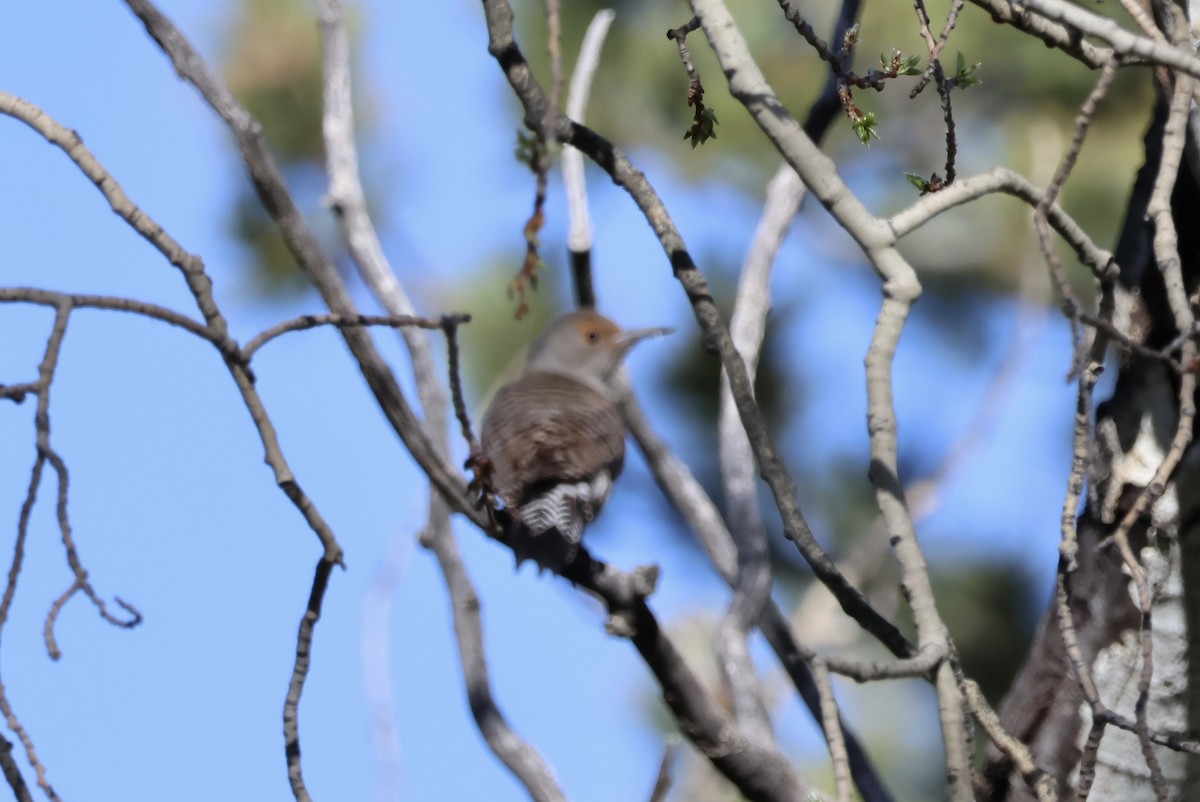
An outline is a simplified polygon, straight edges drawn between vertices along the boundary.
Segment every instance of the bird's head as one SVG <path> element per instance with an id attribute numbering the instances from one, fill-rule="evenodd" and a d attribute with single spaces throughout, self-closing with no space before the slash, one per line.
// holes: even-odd
<path id="1" fill-rule="evenodd" d="M 526 370 L 564 374 L 593 385 L 606 386 L 625 356 L 634 345 L 648 337 L 664 335 L 671 332 L 670 328 L 655 327 L 624 330 L 611 320 L 592 310 L 582 310 L 558 317 L 545 328 L 531 347 Z"/>

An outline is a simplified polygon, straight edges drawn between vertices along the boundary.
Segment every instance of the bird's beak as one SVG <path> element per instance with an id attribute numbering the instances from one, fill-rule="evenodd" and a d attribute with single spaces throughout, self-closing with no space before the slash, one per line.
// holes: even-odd
<path id="1" fill-rule="evenodd" d="M 669 327 L 648 327 L 643 328 L 624 330 L 617 335 L 617 342 L 623 353 L 626 352 L 639 342 L 648 338 L 666 336 L 675 330 Z"/>

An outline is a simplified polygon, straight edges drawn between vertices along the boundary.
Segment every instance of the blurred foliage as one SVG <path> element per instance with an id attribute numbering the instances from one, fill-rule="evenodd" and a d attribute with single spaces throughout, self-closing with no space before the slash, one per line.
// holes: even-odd
<path id="1" fill-rule="evenodd" d="M 788 299 L 783 305 L 773 307 L 767 321 L 765 337 L 755 382 L 755 395 L 767 423 L 773 429 L 781 429 L 802 409 L 803 394 L 788 371 L 793 367 L 787 363 L 780 338 L 772 335 L 785 326 L 802 304 L 798 299 Z M 691 417 L 714 422 L 714 427 L 703 432 L 706 453 L 715 453 L 717 444 L 716 419 L 718 414 L 721 370 L 719 359 L 697 347 L 689 350 L 683 359 L 675 360 L 661 375 L 660 384 L 664 389 L 677 394 L 681 406 Z M 735 288 L 728 272 L 714 270 L 710 278 L 710 292 L 727 321 L 732 311 Z"/>
<path id="2" fill-rule="evenodd" d="M 248 0 L 237 5 L 237 11 L 230 23 L 223 72 L 229 88 L 263 126 L 264 133 L 277 158 L 286 163 L 321 159 L 323 155 L 321 128 L 321 89 L 322 63 L 321 40 L 309 3 L 298 0 Z"/>
<path id="3" fill-rule="evenodd" d="M 322 40 L 310 3 L 305 0 L 247 0 L 234 6 L 227 24 L 226 49 L 221 58 L 222 74 L 237 100 L 262 124 L 262 130 L 302 212 L 313 221 L 325 247 L 340 261 L 344 261 L 343 250 L 330 217 L 320 206 L 325 187 L 322 124 Z M 243 181 L 237 197 L 231 202 L 229 225 L 232 236 L 246 248 L 249 285 L 265 297 L 294 294 L 307 288 L 307 281 L 248 181 Z M 355 74 L 355 120 L 360 142 L 371 128 L 369 93 L 361 91 L 364 76 Z M 353 13 L 348 13 L 347 23 L 352 53 L 357 52 L 361 26 Z M 372 207 L 379 206 L 377 195 L 366 188 Z"/>
<path id="4" fill-rule="evenodd" d="M 985 696 L 995 704 L 1002 698 L 1026 654 L 1040 615 L 1049 598 L 1048 589 L 1039 586 L 1031 576 L 1027 565 L 1005 560 L 985 563 L 956 560 L 951 564 L 943 563 L 933 565 L 931 573 L 935 595 L 940 600 L 939 610 L 958 648 L 965 672 L 978 682 Z"/>

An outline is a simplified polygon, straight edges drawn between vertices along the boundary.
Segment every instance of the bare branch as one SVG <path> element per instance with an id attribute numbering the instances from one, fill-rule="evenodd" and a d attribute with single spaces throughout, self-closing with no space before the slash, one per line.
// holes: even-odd
<path id="1" fill-rule="evenodd" d="M 32 802 L 32 797 L 18 766 L 12 755 L 13 745 L 7 738 L 0 736 L 0 767 L 8 784 L 14 795 L 16 802 Z"/>
<path id="2" fill-rule="evenodd" d="M 1099 102 L 1106 94 L 1116 74 L 1117 63 L 1115 59 L 1106 62 L 1096 83 L 1081 107 L 1077 117 L 1072 141 L 1043 196 L 1034 207 L 1033 221 L 1042 253 L 1048 266 L 1052 281 L 1059 295 L 1062 308 L 1070 323 L 1076 352 L 1073 358 L 1075 364 L 1081 365 L 1084 358 L 1078 318 L 1081 310 L 1081 305 L 1067 279 L 1065 271 L 1055 249 L 1047 216 L 1047 210 L 1056 200 L 1062 188 L 1074 167 Z M 1107 287 L 1112 283 L 1107 281 L 1103 286 Z"/>
<path id="3" fill-rule="evenodd" d="M 547 107 L 546 116 L 547 121 L 552 121 L 559 113 L 563 82 L 562 69 L 560 0 L 545 0 L 547 28 L 547 51 L 550 62 L 549 102 Z M 549 125 L 545 124 L 540 128 L 544 131 L 550 129 Z"/>
<path id="4" fill-rule="evenodd" d="M 569 227 L 568 246 L 578 305 L 585 308 L 593 308 L 597 305 L 591 270 L 592 233 L 589 215 L 582 153 L 568 144 L 564 149 L 561 157 L 564 186 L 567 198 Z M 570 118 L 583 124 L 592 81 L 598 66 L 601 47 L 615 15 L 609 8 L 596 13 L 586 31 L 569 85 L 566 114 Z"/>
<path id="5" fill-rule="evenodd" d="M 1072 29 L 1108 42 L 1116 56 L 1127 59 L 1136 58 L 1151 63 L 1164 65 L 1194 78 L 1200 78 L 1200 60 L 1186 51 L 1149 37 L 1136 34 L 1124 29 L 1113 19 L 1099 15 L 1082 7 L 1059 0 L 1021 0 L 1013 6 L 1031 10 L 1045 19 L 1064 24 L 1068 30 Z M 1097 63 L 1101 63 L 1104 59 L 1100 58 Z"/>
<path id="6" fill-rule="evenodd" d="M 872 216 L 840 180 L 831 161 L 813 144 L 775 96 L 749 52 L 748 47 L 724 5 L 716 0 L 692 0 L 692 5 L 729 80 L 730 92 L 739 100 L 810 189 L 858 243 L 884 281 L 884 298 L 867 356 L 868 419 L 871 447 L 871 467 L 869 473 L 902 573 L 902 585 L 912 609 L 919 645 L 948 646 L 950 636 L 939 616 L 924 561 L 903 496 L 898 470 L 895 411 L 892 396 L 891 366 L 896 346 L 909 309 L 921 290 L 914 271 L 896 249 L 887 223 Z M 938 692 L 950 796 L 956 800 L 971 799 L 971 737 L 964 715 L 964 702 L 952 664 L 946 663 L 937 669 L 935 682 Z M 751 399 L 745 412 L 739 411 L 753 443 Z M 756 448 L 764 475 L 769 476 L 777 467 Z M 786 523 L 793 499 L 776 496 Z"/>
<path id="7" fill-rule="evenodd" d="M 999 719 L 988 705 L 977 684 L 970 679 L 964 683 L 965 692 L 973 713 L 981 726 L 995 744 L 1007 755 L 1030 788 L 1034 790 L 1039 802 L 1057 802 L 1058 797 L 1054 778 L 1043 771 L 1037 766 L 1027 746 L 1007 733 L 1001 725 Z"/>
<path id="8" fill-rule="evenodd" d="M 717 646 L 737 717 L 750 736 L 771 744 L 775 738 L 761 696 L 761 690 L 745 641 L 761 614 L 771 589 L 771 574 L 766 534 L 758 508 L 758 488 L 751 445 L 739 419 L 727 376 L 722 372 L 718 419 L 719 457 L 728 518 L 737 553 L 737 573 L 733 596 L 717 633 Z M 753 382 L 765 332 L 766 317 L 770 309 L 770 275 L 776 252 L 803 199 L 803 187 L 792 167 L 783 164 L 769 185 L 760 222 L 743 266 L 729 330 L 734 345 L 746 363 L 749 379 Z"/>
<path id="9" fill-rule="evenodd" d="M 897 240 L 901 239 L 947 210 L 991 193 L 1003 193 L 1017 198 L 1035 207 L 1041 201 L 1045 194 L 1022 176 L 1003 167 L 996 167 L 986 173 L 960 180 L 950 187 L 925 196 L 886 220 Z M 1116 278 L 1119 269 L 1111 253 L 1095 245 L 1087 234 L 1061 207 L 1054 203 L 1046 209 L 1048 222 L 1072 248 L 1082 263 L 1101 280 Z"/>
<path id="10" fill-rule="evenodd" d="M 837 798 L 838 802 L 851 802 L 853 793 L 850 778 L 849 763 L 836 702 L 828 669 L 824 661 L 819 658 L 813 661 L 814 677 L 821 697 L 822 725 L 832 758 Z"/>
<path id="11" fill-rule="evenodd" d="M 909 93 L 910 99 L 917 97 L 934 76 L 935 67 L 940 67 L 939 57 L 945 46 L 963 8 L 965 0 L 954 0 L 950 10 L 947 15 L 946 21 L 938 38 L 929 48 L 929 60 L 926 68 L 916 85 Z M 944 80 L 944 77 L 938 80 Z"/>
<path id="12" fill-rule="evenodd" d="M 308 600 L 298 631 L 295 658 L 287 690 L 283 712 L 283 727 L 288 778 L 297 802 L 311 802 L 303 777 L 300 743 L 298 708 L 311 663 L 312 645 L 315 626 L 320 617 L 321 609 L 331 573 L 335 563 L 323 555 L 316 566 Z"/>
<path id="13" fill-rule="evenodd" d="M 1057 48 L 1090 67 L 1096 68 L 1114 55 L 1111 49 L 1096 46 L 1084 39 L 1072 28 L 1033 13 L 1027 7 L 1005 0 L 970 0 L 976 5 L 988 12 L 996 22 L 1007 24 L 1038 38 L 1049 47 Z"/>
<path id="14" fill-rule="evenodd" d="M 248 362 L 256 351 L 272 340 L 286 333 L 306 330 L 322 326 L 330 326 L 338 328 L 380 326 L 403 329 L 408 327 L 435 330 L 443 329 L 447 317 L 459 322 L 468 322 L 471 316 L 458 314 L 435 319 L 401 315 L 356 315 L 310 314 L 290 319 L 274 325 L 254 337 L 242 350 L 244 359 Z"/>
<path id="15" fill-rule="evenodd" d="M 24 123 L 52 144 L 61 149 L 103 194 L 113 211 L 160 252 L 170 263 L 181 271 L 213 335 L 222 341 L 218 348 L 230 360 L 237 352 L 228 336 L 226 323 L 215 305 L 210 281 L 200 258 L 189 253 L 159 225 L 132 202 L 119 185 L 88 149 L 74 131 L 60 124 L 35 105 L 6 92 L 0 91 L 0 112 Z"/>
<path id="16" fill-rule="evenodd" d="M 661 631 L 645 600 L 658 571 L 641 569 L 633 575 L 634 581 L 618 594 L 600 593 L 610 613 L 610 632 L 628 637 L 658 678 L 664 691 L 663 699 L 680 723 L 681 730 L 712 763 L 750 800 L 792 800 L 804 798 L 808 788 L 777 750 L 763 748 L 757 743 L 746 739 L 708 694 L 667 637 Z M 579 556 L 562 572 L 564 577 L 584 586 L 591 575 L 604 574 L 606 566 L 596 566 L 584 548 L 579 548 Z"/>
<path id="17" fill-rule="evenodd" d="M 48 457 L 39 446 L 19 516 L 12 558 L 2 599 L 0 599 L 0 630 L 7 622 L 23 565 L 30 520 L 40 486 L 43 472 Z M 38 437 L 41 438 L 42 424 L 49 425 L 47 393 L 55 370 L 68 315 L 65 307 L 60 306 L 38 370 L 39 376 L 33 386 L 38 394 L 39 409 L 37 415 Z M 0 710 L 4 715 L 8 726 L 22 743 L 28 762 L 34 770 L 37 784 L 52 802 L 60 799 L 47 779 L 45 766 L 39 759 L 31 737 L 16 715 L 3 682 L 0 682 Z"/>
<path id="18" fill-rule="evenodd" d="M 92 308 L 126 312 L 161 321 L 182 329 L 212 344 L 219 350 L 227 345 L 236 353 L 237 346 L 224 340 L 215 334 L 206 326 L 176 311 L 144 301 L 120 297 L 58 292 L 36 288 L 16 287 L 0 287 L 0 303 L 27 303 L 51 307 L 58 307 L 64 304 L 73 309 Z M 33 385 L 28 385 L 25 392 L 32 390 Z"/>
<path id="19" fill-rule="evenodd" d="M 451 602 L 454 625 L 470 709 L 480 731 L 490 748 L 523 784 L 535 802 L 561 802 L 565 798 L 553 773 L 541 755 L 514 733 L 497 706 L 492 695 L 484 648 L 479 599 L 459 555 L 456 542 L 447 532 L 441 533 L 428 532 L 421 542 L 434 552 L 444 576 Z"/>
<path id="20" fill-rule="evenodd" d="M 920 32 L 926 44 L 929 55 L 928 67 L 910 94 L 910 98 L 914 98 L 922 90 L 931 75 L 937 89 L 943 110 L 943 116 L 946 128 L 946 143 L 945 176 L 942 182 L 931 181 L 931 191 L 939 191 L 945 187 L 954 183 L 956 176 L 957 143 L 955 126 L 950 95 L 952 86 L 947 80 L 939 58 L 940 52 L 948 39 L 949 34 L 962 7 L 963 0 L 955 0 L 948 15 L 946 24 L 939 38 L 935 40 L 930 27 L 930 19 L 923 0 L 914 0 L 914 6 L 918 19 Z"/>

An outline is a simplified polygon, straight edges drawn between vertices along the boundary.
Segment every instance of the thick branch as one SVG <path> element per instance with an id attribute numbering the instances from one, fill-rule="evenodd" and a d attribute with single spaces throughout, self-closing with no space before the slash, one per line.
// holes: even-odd
<path id="1" fill-rule="evenodd" d="M 1080 33 L 1097 37 L 1109 43 L 1117 57 L 1142 59 L 1147 62 L 1162 65 L 1196 78 L 1200 78 L 1200 59 L 1179 48 L 1150 37 L 1136 34 L 1120 26 L 1115 20 L 1092 12 L 1083 7 L 1059 0 L 1021 0 L 1014 6 L 1029 9 L 1044 18 L 1062 24 L 1077 38 Z"/>

